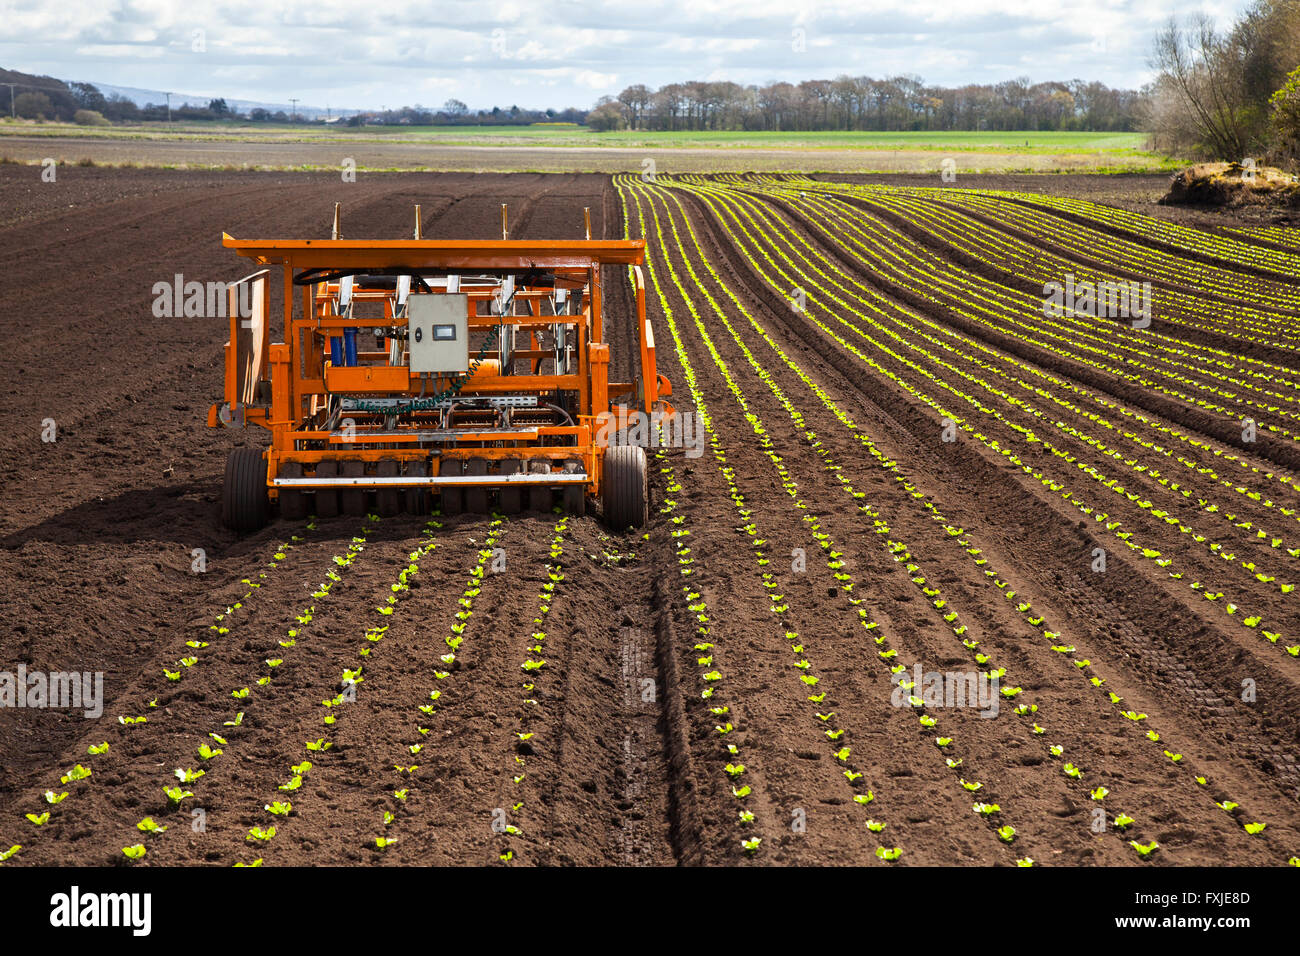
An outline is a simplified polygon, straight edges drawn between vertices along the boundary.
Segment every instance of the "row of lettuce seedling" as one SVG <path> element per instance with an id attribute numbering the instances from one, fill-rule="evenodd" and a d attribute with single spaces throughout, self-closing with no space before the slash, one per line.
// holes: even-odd
<path id="1" fill-rule="evenodd" d="M 392 622 L 396 613 L 410 596 L 411 583 L 420 572 L 421 561 L 438 547 L 436 535 L 442 526 L 435 516 L 426 522 L 419 544 L 405 555 L 405 564 L 389 586 L 383 602 L 373 609 L 376 618 L 363 629 L 363 640 L 357 651 L 358 663 L 343 669 L 341 677 L 329 687 L 330 694 L 319 702 L 325 711 L 321 721 L 328 730 L 337 732 L 338 718 L 347 712 L 347 705 L 357 703 L 360 685 L 365 681 L 365 670 L 373 661 L 374 653 L 389 636 Z M 295 810 L 291 794 L 299 790 L 314 766 L 313 759 L 318 760 L 335 746 L 333 741 L 321 737 L 305 742 L 301 761 L 288 767 L 288 778 L 278 786 L 276 796 L 261 806 L 270 818 L 266 824 L 253 826 L 248 829 L 244 840 L 255 845 L 267 845 L 292 818 L 300 817 L 300 811 Z M 260 858 L 244 865 L 261 865 Z"/>
<path id="2" fill-rule="evenodd" d="M 1128 496 L 1127 490 L 1117 491 L 1117 484 L 1092 466 L 1059 449 L 1031 429 L 1010 419 L 996 408 L 985 404 L 976 396 L 956 387 L 942 377 L 876 340 L 866 329 L 850 321 L 832 307 L 836 306 L 897 343 L 902 348 L 913 351 L 940 368 L 972 382 L 1004 400 L 1013 398 L 983 379 L 939 358 L 909 337 L 878 322 L 843 296 L 825 290 L 805 273 L 789 274 L 768 256 L 767 260 L 781 280 L 775 281 L 765 273 L 765 278 L 779 289 L 786 283 L 803 284 L 812 288 L 804 290 L 808 304 L 825 312 L 877 350 L 1009 428 L 1030 444 L 1039 444 L 1056 457 L 1070 460 L 1074 467 L 1118 495 Z M 1277 644 L 1282 636 L 1280 627 L 1264 624 L 1262 613 L 1253 613 L 1232 599 L 1217 604 L 1233 622 L 1261 634 L 1268 642 Z M 1168 569 L 1173 561 L 1134 537 L 1134 532 L 1109 519 L 1109 515 L 1096 509 L 1100 523 L 1137 556 L 1152 562 L 1168 562 L 1157 566 Z M 934 407 L 941 415 L 964 429 L 970 427 L 963 418 L 940 406 L 897 374 L 886 369 L 857 350 L 852 350 L 854 354 Z M 1013 453 L 989 436 L 970 429 L 974 435 L 1005 457 Z M 1208 589 L 1199 581 L 1188 581 L 1209 600 L 1216 603 L 1224 594 L 1222 590 Z M 1066 487 L 1064 481 L 1036 473 L 1041 482 L 1055 493 Z M 757 248 L 761 247 L 743 224 L 736 220 L 742 232 Z M 1205 536 L 1198 535 L 1211 553 L 1220 549 Z M 1300 654 L 1300 645 L 1286 647 L 1293 658 Z M 1168 571 L 1173 580 L 1184 580 L 1182 571 Z M 1061 496 L 1078 504 L 1078 496 L 1067 491 Z M 1053 420 L 1039 412 L 1037 419 Z M 781 250 L 773 248 L 778 256 L 783 256 Z"/>
<path id="3" fill-rule="evenodd" d="M 258 691 L 272 684 L 274 676 L 288 654 L 309 635 L 318 607 L 313 603 L 302 608 L 285 628 L 284 636 L 277 639 L 276 645 L 262 661 L 265 671 L 248 683 L 232 689 L 229 694 L 237 709 L 231 718 L 206 733 L 206 738 L 196 746 L 199 765 L 177 767 L 169 775 L 177 782 L 165 784 L 162 788 L 170 809 L 177 810 L 196 795 L 193 789 L 220 757 L 236 742 L 246 714 L 257 698 Z M 343 580 L 342 575 L 352 568 L 366 547 L 368 537 L 380 520 L 377 515 L 367 515 L 359 534 L 353 535 L 344 551 L 331 557 L 331 565 L 311 596 L 313 602 L 326 600 L 335 586 Z M 135 830 L 151 838 L 159 837 L 170 828 L 148 816 L 136 824 Z M 141 860 L 149 853 L 146 843 L 138 842 L 122 848 L 122 853 L 130 860 Z"/>
<path id="4" fill-rule="evenodd" d="M 999 273 L 1008 274 L 1033 283 L 1060 282 L 1064 275 L 1074 275 L 1079 282 L 1113 282 L 1115 277 L 1005 233 L 989 229 L 952 208 L 933 201 L 923 201 L 905 189 L 883 189 L 822 183 L 799 182 L 784 185 L 804 195 L 826 194 L 864 198 L 907 218 L 911 226 L 979 261 Z M 1176 354 L 1229 357 L 1241 365 L 1280 374 L 1292 374 L 1290 369 L 1168 334 L 1162 327 L 1167 323 L 1206 330 L 1292 352 L 1298 348 L 1296 335 L 1283 317 L 1264 308 L 1241 303 L 1234 305 L 1156 284 L 1151 293 L 1152 311 L 1161 321 L 1144 329 L 1129 329 L 1123 339 L 1140 340 Z M 1103 322 L 1092 322 L 1100 331 Z"/>
<path id="5" fill-rule="evenodd" d="M 864 493 L 856 491 L 815 433 L 808 429 L 802 415 L 754 356 L 691 267 L 689 256 L 683 255 L 683 261 L 697 287 L 704 295 L 758 377 L 768 386 L 809 445 L 822 458 L 822 467 L 833 476 L 854 502 L 859 512 L 871 518 L 876 534 L 889 535 L 891 529 L 875 509 L 863 502 Z M 967 626 L 958 622 L 958 615 L 938 588 L 931 585 L 902 543 L 889 539 L 889 548 L 894 561 L 906 564 L 910 579 L 922 592 L 958 636 L 966 635 Z M 811 523 L 814 538 L 827 553 L 827 564 L 842 587 L 852 590 L 852 576 L 845 571 L 843 558 L 815 515 L 806 512 L 804 520 Z M 915 689 L 905 676 L 907 665 L 897 662 L 897 653 L 860 606 L 858 612 L 864 626 L 875 635 L 874 642 L 883 648 L 878 653 L 905 691 Z M 688 217 L 683 216 L 692 238 L 694 250 L 709 271 L 714 281 L 732 301 L 732 306 L 738 310 L 763 334 L 769 345 L 775 345 L 739 300 L 720 278 L 700 247 Z M 923 699 L 912 693 L 908 702 L 918 710 L 920 727 L 933 732 L 937 729 L 938 719 L 925 712 Z M 972 809 L 989 819 L 1001 812 L 1001 806 L 986 799 L 976 803 Z M 1009 824 L 1000 826 L 993 824 L 1000 838 L 1010 844 L 1015 838 L 1015 828 Z M 953 736 L 940 734 L 933 741 L 947 754 L 953 753 Z M 958 782 L 971 793 L 981 790 L 984 785 L 959 776 Z M 1003 697 L 1014 698 L 1023 693 L 1020 687 L 1008 686 L 1003 689 Z M 812 380 L 782 353 L 782 358 L 796 370 L 806 385 Z M 793 481 L 782 468 L 782 483 L 793 497 Z M 947 765 L 955 771 L 963 765 L 964 760 L 949 755 Z M 1006 669 L 991 666 L 988 675 L 1005 679 Z M 976 654 L 976 661 L 983 666 L 992 664 L 986 654 Z M 1037 713 L 1037 705 L 1026 704 L 1019 708 L 1023 713 Z M 707 332 L 701 328 L 707 347 L 717 354 Z M 684 248 L 674 222 L 673 231 L 679 248 Z M 1061 758 L 1062 748 L 1050 748 L 1053 757 Z M 1021 858 L 1020 865 L 1032 865 L 1032 859 Z M 966 639 L 967 647 L 973 649 L 979 643 Z M 806 505 L 796 498 L 796 508 L 806 509 Z M 760 439 L 760 444 L 769 441 L 765 434 Z M 747 411 L 747 418 L 757 418 Z"/>
<path id="6" fill-rule="evenodd" d="M 1106 457 L 1129 468 L 1138 476 L 1149 479 L 1178 495 L 1187 503 L 1195 502 L 1197 509 L 1226 522 L 1236 529 L 1248 532 L 1247 538 L 1267 542 L 1270 548 L 1294 554 L 1300 553 L 1300 547 L 1289 547 L 1285 538 L 1265 530 L 1214 502 L 1194 498 L 1191 489 L 1182 488 L 1137 458 L 1127 458 L 1126 453 L 1107 445 L 1100 439 L 1042 412 L 1026 401 L 997 390 L 996 394 L 1010 404 L 1095 449 Z M 1120 430 L 1100 416 L 1089 413 L 1065 399 L 972 355 L 959 352 L 951 346 L 923 333 L 919 333 L 921 337 L 996 375 L 1052 402 L 1058 406 L 1113 430 Z M 1089 472 L 1117 494 L 1123 495 L 1156 518 L 1177 526 L 1182 533 L 1191 535 L 1193 541 L 1204 544 L 1212 554 L 1232 563 L 1237 557 L 1218 542 L 1213 542 L 1143 496 L 1096 472 Z M 1237 563 L 1259 582 L 1272 586 L 1283 596 L 1295 591 L 1295 585 L 1277 580 L 1277 572 L 1272 573 L 1244 557 Z M 1024 368 L 1021 364 L 977 342 L 966 340 L 968 344 L 1017 368 Z M 1123 433 L 1124 437 L 1149 450 L 1154 450 L 1156 443 L 1145 441 L 1133 433 Z M 1243 488 L 1241 493 L 1260 501 L 1263 496 Z M 1296 657 L 1299 647 L 1287 649 Z M 1265 634 L 1271 640 L 1276 640 L 1276 634 Z M 1067 457 L 1063 451 L 1057 457 Z"/>
<path id="7" fill-rule="evenodd" d="M 802 380 L 816 391 L 823 402 L 841 422 L 855 432 L 880 465 L 896 470 L 896 463 L 886 460 L 874 446 L 827 397 L 817 389 L 808 376 L 787 357 L 733 296 L 734 304 L 748 317 L 771 347 L 781 355 Z M 1060 634 L 1047 629 L 1042 616 L 1036 613 L 1029 602 L 1023 599 L 1015 605 L 1031 626 L 1042 629 L 1043 636 L 1053 642 L 1053 650 L 1063 654 L 1072 654 L 1076 649 L 1071 645 L 1060 643 Z M 1258 822 L 1248 822 L 1249 818 L 1235 812 L 1241 808 L 1239 804 L 1224 796 L 1214 801 L 1220 808 L 1232 813 L 1246 832 L 1253 835 L 1262 832 L 1266 825 Z M 987 565 L 980 549 L 972 547 L 968 538 L 962 530 L 950 525 L 945 525 L 948 535 L 963 547 L 964 552 L 978 565 Z M 1077 671 L 1087 676 L 1090 684 L 1100 690 L 1106 681 L 1091 671 L 1091 661 L 1075 658 L 1073 662 Z M 1014 591 L 1009 589 L 1001 576 L 995 569 L 983 568 L 985 572 L 1011 601 L 1018 597 Z M 1116 828 L 1123 830 L 1132 826 L 1134 819 L 1121 812 L 1115 815 Z M 1023 701 L 1017 705 L 1015 713 L 1022 716 L 1036 715 L 1037 708 Z M 1182 754 L 1166 749 L 1163 754 L 1176 765 L 1187 767 Z M 932 501 L 925 501 L 925 506 L 935 521 L 947 522 Z M 1102 800 L 1112 792 L 1104 787 L 1095 787 L 1089 792 L 1094 800 Z M 905 489 L 915 498 L 924 497 L 911 482 L 898 475 Z M 1133 848 L 1143 856 L 1151 852 L 1155 845 L 1132 841 Z M 1121 709 L 1122 715 L 1135 722 L 1146 721 L 1147 715 Z M 1163 738 L 1155 730 L 1148 730 L 1144 736 L 1153 743 L 1159 743 Z M 1071 763 L 1062 768 L 1066 774 L 1076 778 L 1082 775 Z M 1121 698 L 1107 690 L 1107 695 L 1113 706 L 1121 707 L 1123 703 Z M 891 542 L 891 550 L 910 556 L 901 543 Z M 1210 784 L 1206 775 L 1196 774 L 1196 783 L 1209 788 Z M 707 267 L 712 268 L 696 240 L 696 250 Z M 963 637 L 963 643 L 972 651 L 978 643 Z M 1034 734 L 1040 734 L 1044 731 L 1035 719 L 1033 724 Z M 750 257 L 751 265 L 763 276 L 763 269 Z M 987 662 L 987 658 L 981 654 L 976 657 L 977 662 Z M 1053 756 L 1061 757 L 1061 753 L 1053 746 Z M 822 326 L 823 330 L 838 339 L 829 328 Z M 965 632 L 964 626 L 958 631 L 954 628 L 960 638 Z M 838 340 L 852 351 L 852 347 L 840 339 Z M 846 488 L 851 491 L 851 486 L 845 482 Z M 689 229 L 689 217 L 685 217 Z M 721 282 L 714 273 L 715 281 Z"/>
<path id="8" fill-rule="evenodd" d="M 763 449 L 778 472 L 783 487 L 792 499 L 796 508 L 804 512 L 803 519 L 809 526 L 814 538 L 826 553 L 827 566 L 842 588 L 851 593 L 853 585 L 852 576 L 846 571 L 842 553 L 836 547 L 829 534 L 822 530 L 821 519 L 807 509 L 807 505 L 800 499 L 796 483 L 790 475 L 759 418 L 751 411 L 734 379 L 723 362 L 697 313 L 696 322 L 703 340 L 754 430 Z M 697 289 L 706 297 L 719 317 L 745 352 L 747 360 L 783 404 L 794 422 L 802 428 L 801 416 L 745 347 L 726 318 L 726 313 L 712 297 L 691 266 L 688 256 L 683 255 L 683 261 Z M 872 634 L 881 660 L 887 663 L 893 675 L 901 675 L 908 668 L 896 661 L 897 652 L 888 646 L 887 640 L 863 607 L 861 599 L 851 598 L 863 627 Z M 938 722 L 936 718 L 924 712 L 924 702 L 917 695 L 910 695 L 910 704 L 918 709 L 920 726 L 934 732 Z M 720 279 L 699 248 L 692 229 L 696 250 L 718 284 L 732 300 L 735 307 L 744 311 L 743 306 Z M 973 808 L 987 818 L 1002 810 L 997 804 L 979 802 Z M 1015 839 L 1015 828 L 1009 825 L 998 826 L 994 825 L 1000 838 L 1009 843 Z M 951 753 L 954 743 L 953 737 L 940 734 L 933 740 L 943 751 Z M 691 308 L 691 299 L 675 272 L 671 260 L 667 260 L 669 270 L 684 299 Z M 926 592 L 938 609 L 944 609 L 946 603 L 937 590 L 930 587 Z M 862 493 L 854 492 L 851 487 L 847 488 L 860 509 L 876 514 L 870 507 L 861 503 Z M 960 782 L 970 793 L 980 789 L 983 785 L 960 778 Z M 962 765 L 962 759 L 949 756 L 946 763 L 954 770 Z M 885 858 L 896 858 L 897 848 L 882 848 L 881 855 Z M 684 249 L 675 224 L 670 217 L 670 223 L 679 249 Z M 827 459 L 823 466 L 829 471 L 838 472 L 839 466 Z M 849 751 L 843 747 L 835 753 L 840 760 L 847 758 Z M 878 533 L 888 533 L 888 527 L 880 528 L 883 523 L 876 515 Z M 871 793 L 854 796 L 860 802 L 869 802 Z M 827 736 L 833 739 L 841 732 L 833 728 L 827 730 Z M 660 228 L 658 248 L 667 248 Z M 1019 688 L 1008 688 L 1007 697 L 1020 693 Z M 947 617 L 950 624 L 957 618 L 955 612 L 949 611 Z M 905 689 L 911 689 L 905 677 L 898 677 Z M 874 821 L 868 821 L 869 828 L 884 827 Z M 792 640 L 802 640 L 797 633 L 788 633 Z M 1022 858 L 1021 865 L 1031 865 L 1033 860 Z M 815 716 L 823 720 L 829 719 L 829 715 L 819 713 Z M 748 533 L 756 533 L 750 524 L 744 528 Z M 653 212 L 658 229 L 658 215 Z M 846 480 L 841 475 L 837 475 L 842 483 Z M 799 665 L 806 665 L 806 661 L 800 660 Z M 965 632 L 964 624 L 959 631 Z"/>
<path id="9" fill-rule="evenodd" d="M 536 615 L 531 621 L 531 627 L 524 659 L 519 666 L 523 674 L 520 716 L 514 734 L 517 742 L 512 752 L 513 765 L 507 772 L 511 781 L 510 813 L 514 818 L 513 822 L 502 821 L 494 831 L 499 835 L 501 844 L 496 851 L 500 862 L 509 863 L 516 857 L 513 841 L 523 836 L 521 815 L 525 808 L 524 792 L 528 773 L 527 757 L 539 744 L 534 742 L 537 733 L 533 719 L 539 714 L 538 682 L 542 680 L 548 663 L 545 657 L 546 623 L 559 596 L 559 586 L 567 579 L 564 570 L 564 543 L 569 517 L 561 516 L 554 526 L 549 544 L 549 561 L 543 566 L 547 579 L 541 582 Z"/>
<path id="10" fill-rule="evenodd" d="M 444 693 L 456 669 L 457 661 L 468 635 L 475 602 L 480 595 L 495 551 L 507 527 L 507 518 L 493 512 L 482 546 L 477 550 L 475 564 L 471 567 L 461 594 L 457 599 L 457 609 L 443 639 L 447 651 L 439 656 L 432 672 L 434 683 L 425 702 L 417 705 L 413 735 L 404 739 L 396 762 L 392 764 L 394 785 L 389 792 L 393 802 L 383 811 L 379 824 L 379 833 L 373 839 L 373 846 L 380 852 L 397 843 L 399 838 L 393 834 L 401 812 L 407 808 L 414 789 L 415 775 L 432 729 L 433 717 L 448 703 Z"/>
<path id="11" fill-rule="evenodd" d="M 191 638 L 185 642 L 186 652 L 169 667 L 163 669 L 163 677 L 168 684 L 179 682 L 191 669 L 199 664 L 203 651 L 210 647 L 211 639 L 226 637 L 237 620 L 247 616 L 271 575 L 281 568 L 292 550 L 304 539 L 295 533 L 274 547 L 271 557 L 255 575 L 251 572 L 239 582 L 248 588 L 239 598 L 213 616 L 213 621 L 202 636 L 209 639 Z M 67 802 L 78 791 L 87 792 L 92 785 L 93 763 L 89 758 L 84 765 L 78 761 L 58 778 L 60 787 L 45 790 L 41 796 L 42 807 L 33 812 L 24 812 L 24 818 L 33 826 L 39 828 L 49 823 L 57 812 L 67 812 Z M 117 721 L 124 734 L 149 723 L 148 714 L 120 714 Z M 106 740 L 87 745 L 88 757 L 102 756 L 110 752 L 112 745 Z M 20 843 L 0 853 L 0 864 L 17 855 L 23 849 Z M 156 832 L 159 826 L 147 817 L 139 825 L 141 832 Z M 157 694 L 143 704 L 145 711 L 156 710 L 161 694 Z M 306 531 L 315 531 L 315 521 L 306 524 Z"/>

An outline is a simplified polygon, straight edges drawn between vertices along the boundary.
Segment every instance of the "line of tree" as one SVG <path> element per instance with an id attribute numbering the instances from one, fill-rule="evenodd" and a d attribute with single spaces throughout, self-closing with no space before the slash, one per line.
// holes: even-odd
<path id="1" fill-rule="evenodd" d="M 1201 158 L 1234 161 L 1262 155 L 1267 162 L 1285 164 L 1295 162 L 1300 148 L 1300 4 L 1293 0 L 1256 0 L 1230 29 L 1220 32 L 1204 13 L 1182 20 L 1171 18 L 1155 39 L 1150 62 L 1158 77 L 1151 86 L 1143 127 L 1152 132 L 1157 146 L 1169 152 Z"/>
<path id="2" fill-rule="evenodd" d="M 586 120 L 593 129 L 802 131 L 817 130 L 878 131 L 994 130 L 1058 130 L 1129 131 L 1137 129 L 1142 93 L 1085 81 L 1031 83 L 1026 77 L 993 84 L 970 84 L 959 87 L 928 86 L 917 76 L 903 75 L 880 79 L 842 75 L 836 79 L 744 86 L 729 82 L 692 82 L 668 84 L 654 91 L 643 85 L 630 86 L 615 97 L 602 97 Z"/>
<path id="3" fill-rule="evenodd" d="M 9 91 L 4 85 L 12 83 L 12 103 L 0 102 L 0 114 L 7 108 L 20 117 L 47 121 L 86 122 L 198 121 L 239 120 L 280 123 L 315 123 L 321 121 L 317 110 L 310 115 L 255 107 L 242 114 L 223 98 L 211 99 L 207 106 L 183 104 L 149 103 L 142 106 L 119 94 L 104 95 L 94 84 L 76 82 L 70 83 L 47 76 L 37 76 L 0 69 L 0 95 Z M 589 111 L 577 108 L 533 110 L 515 106 L 472 110 L 461 100 L 449 99 L 439 108 L 426 108 L 418 104 L 397 109 L 358 112 L 347 116 L 344 121 L 351 126 L 378 125 L 459 125 L 470 126 L 527 125 L 535 123 L 561 123 L 584 124 Z"/>
<path id="4" fill-rule="evenodd" d="M 586 110 L 576 108 L 535 110 L 523 109 L 515 105 L 508 108 L 494 107 L 490 109 L 471 110 L 464 102 L 457 99 L 449 99 L 439 108 L 426 108 L 419 105 L 403 107 L 399 109 L 361 112 L 349 118 L 348 125 L 443 125 L 466 126 L 528 125 L 536 123 L 584 123 L 588 114 Z"/>

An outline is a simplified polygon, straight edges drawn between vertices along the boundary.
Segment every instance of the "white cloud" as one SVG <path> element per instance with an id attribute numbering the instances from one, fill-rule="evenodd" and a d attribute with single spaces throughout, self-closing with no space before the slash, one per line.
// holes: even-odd
<path id="1" fill-rule="evenodd" d="M 588 70 L 580 70 L 573 73 L 573 81 L 578 85 L 587 89 L 599 91 L 613 89 L 618 79 L 618 74 L 612 73 L 604 73 Z"/>
<path id="2" fill-rule="evenodd" d="M 298 96 L 304 104 L 361 107 L 402 103 L 438 91 L 455 91 L 477 108 L 516 102 L 522 107 L 585 106 L 629 83 L 662 84 L 705 78 L 750 83 L 857 75 L 918 74 L 932 84 L 955 85 L 1028 75 L 1031 80 L 1096 79 L 1113 86 L 1138 86 L 1147 79 L 1146 57 L 1153 32 L 1170 14 L 1205 10 L 1226 26 L 1244 7 L 1247 0 L 804 0 L 671 0 L 659 4 L 622 0 L 445 0 L 431 7 L 425 0 L 390 0 L 362 5 L 348 0 L 130 0 L 0 0 L 0 65 L 67 79 L 274 102 Z M 193 52 L 191 38 L 196 28 L 205 31 L 205 52 Z M 796 26 L 806 34 L 802 53 L 790 43 Z"/>
<path id="3" fill-rule="evenodd" d="M 166 50 L 161 47 L 124 44 L 94 44 L 76 47 L 75 53 L 78 57 L 97 58 L 143 58 L 158 59 L 164 56 Z"/>

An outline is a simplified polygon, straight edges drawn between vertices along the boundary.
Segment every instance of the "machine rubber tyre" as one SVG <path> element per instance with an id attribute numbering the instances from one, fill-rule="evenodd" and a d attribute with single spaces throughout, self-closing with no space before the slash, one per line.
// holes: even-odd
<path id="1" fill-rule="evenodd" d="M 486 514 L 489 510 L 489 489 L 485 487 L 467 487 L 464 491 L 464 504 L 466 512 L 476 514 Z M 489 473 L 486 459 L 478 458 L 469 458 L 466 463 L 465 475 L 470 476 L 485 476 Z"/>
<path id="2" fill-rule="evenodd" d="M 520 513 L 522 509 L 522 488 L 518 485 L 502 485 L 498 494 L 499 508 L 503 514 L 512 515 Z M 522 463 L 516 459 L 503 459 L 501 463 L 501 475 L 520 473 Z"/>
<path id="3" fill-rule="evenodd" d="M 236 448 L 229 453 L 225 470 L 222 497 L 222 521 L 228 528 L 241 533 L 259 530 L 268 523 L 270 508 L 266 484 L 266 464 L 262 450 L 248 448 Z"/>
<path id="4" fill-rule="evenodd" d="M 604 453 L 603 466 L 603 489 L 602 496 L 606 523 L 614 530 L 623 530 L 629 527 L 642 527 L 648 519 L 648 476 L 645 450 L 638 446 L 620 445 L 607 448 Z"/>
<path id="5" fill-rule="evenodd" d="M 545 485 L 527 485 L 528 511 L 546 513 L 552 510 L 554 502 L 554 493 L 553 488 Z M 546 460 L 538 459 L 529 462 L 529 472 L 536 474 L 547 474 L 551 471 L 550 462 Z"/>
<path id="6" fill-rule="evenodd" d="M 346 487 L 339 492 L 340 506 L 343 513 L 350 516 L 365 516 L 367 509 L 367 490 L 361 487 Z M 342 463 L 341 469 L 343 477 L 354 478 L 365 477 L 365 464 L 361 461 L 350 460 Z"/>
<path id="7" fill-rule="evenodd" d="M 307 517 L 309 504 L 307 493 L 301 490 L 282 489 L 279 493 L 279 508 L 281 519 L 297 521 Z M 280 467 L 279 478 L 303 478 L 303 465 L 298 462 L 287 462 Z"/>
<path id="8" fill-rule="evenodd" d="M 376 490 L 376 513 L 382 517 L 391 517 L 400 513 L 402 496 L 400 488 L 381 488 Z M 400 477 L 400 463 L 394 459 L 384 459 L 377 462 L 376 477 Z"/>
<path id="9" fill-rule="evenodd" d="M 422 516 L 431 512 L 430 494 L 427 487 L 406 488 L 403 493 L 405 510 L 410 514 Z M 406 475 L 414 477 L 428 477 L 429 473 L 428 463 L 424 461 L 407 462 L 406 469 Z"/>
<path id="10" fill-rule="evenodd" d="M 464 498 L 463 489 L 459 487 L 442 486 L 440 490 L 441 510 L 444 515 L 458 515 L 464 512 Z M 462 462 L 459 458 L 441 459 L 439 472 L 440 476 L 456 476 L 463 474 Z"/>
<path id="11" fill-rule="evenodd" d="M 315 493 L 315 514 L 321 518 L 332 518 L 339 515 L 339 494 L 337 489 L 317 489 Z M 316 473 L 317 478 L 334 478 L 339 476 L 338 461 L 322 461 L 317 464 Z"/>
<path id="12" fill-rule="evenodd" d="M 568 514 L 581 517 L 585 514 L 586 502 L 586 485 L 582 484 L 564 485 L 562 495 L 563 510 Z M 563 469 L 566 474 L 580 473 L 583 469 L 580 461 L 567 461 Z"/>

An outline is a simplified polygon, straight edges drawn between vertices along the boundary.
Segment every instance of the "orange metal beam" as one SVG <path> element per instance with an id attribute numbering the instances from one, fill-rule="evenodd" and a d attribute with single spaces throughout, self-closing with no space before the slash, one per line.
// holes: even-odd
<path id="1" fill-rule="evenodd" d="M 285 264 L 295 268 L 324 268 L 335 269 L 366 268 L 459 269 L 471 271 L 590 268 L 598 264 L 635 265 L 644 262 L 645 240 L 324 240 L 305 239 L 239 240 L 223 233 L 223 245 L 259 262 Z"/>

